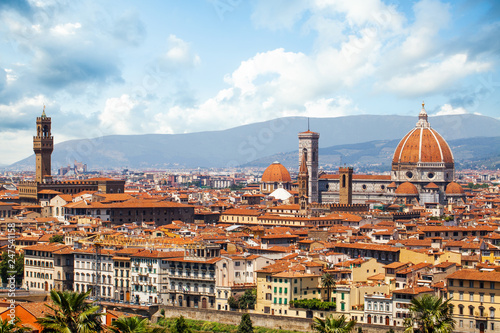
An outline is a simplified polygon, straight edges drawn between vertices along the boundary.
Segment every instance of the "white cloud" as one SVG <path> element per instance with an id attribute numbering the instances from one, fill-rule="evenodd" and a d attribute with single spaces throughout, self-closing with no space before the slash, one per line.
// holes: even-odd
<path id="1" fill-rule="evenodd" d="M 54 34 L 62 36 L 74 35 L 78 29 L 79 29 L 83 26 L 78 22 L 74 23 L 72 23 L 60 24 L 55 26 L 50 29 L 50 31 Z"/>
<path id="2" fill-rule="evenodd" d="M 104 110 L 100 113 L 99 117 L 101 128 L 103 131 L 103 135 L 112 134 L 133 134 L 137 132 L 137 124 L 133 120 L 134 113 L 134 108 L 139 104 L 128 95 L 124 94 L 117 98 L 109 98 L 106 100 Z"/>
<path id="3" fill-rule="evenodd" d="M 435 115 L 435 116 L 452 115 L 468 114 L 467 110 L 462 107 L 454 108 L 449 104 L 444 104 L 440 109 Z"/>
<path id="4" fill-rule="evenodd" d="M 484 72 L 490 69 L 492 64 L 484 62 L 474 61 L 468 61 L 467 54 L 456 54 L 445 59 L 441 62 L 431 63 L 419 63 L 412 73 L 405 73 L 404 75 L 396 76 L 388 81 L 386 87 L 391 90 L 405 96 L 419 96 L 432 94 L 451 89 L 456 82 L 469 75 Z"/>
<path id="5" fill-rule="evenodd" d="M 188 67 L 193 67 L 199 64 L 201 60 L 199 56 L 195 54 L 190 45 L 190 44 L 181 39 L 174 35 L 169 35 L 167 42 L 168 46 L 168 50 L 164 57 L 167 62 L 171 64 L 176 66 L 180 65 Z"/>

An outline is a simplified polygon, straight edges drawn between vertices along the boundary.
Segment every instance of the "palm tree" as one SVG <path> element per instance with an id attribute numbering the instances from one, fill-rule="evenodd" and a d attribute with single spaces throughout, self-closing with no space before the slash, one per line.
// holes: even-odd
<path id="1" fill-rule="evenodd" d="M 315 317 L 313 323 L 313 329 L 319 333 L 349 333 L 354 331 L 354 327 L 357 321 L 350 319 L 352 320 L 347 320 L 346 316 L 342 315 L 339 317 L 334 317 L 331 315 L 324 320 L 319 318 Z"/>
<path id="2" fill-rule="evenodd" d="M 157 326 L 153 326 L 150 321 L 146 318 L 141 318 L 137 316 L 131 316 L 127 317 L 121 317 L 114 321 L 110 327 L 107 327 L 111 333 L 157 333 L 166 332 L 166 328 L 164 328 Z"/>
<path id="3" fill-rule="evenodd" d="M 453 306 L 450 302 L 451 298 L 443 302 L 443 298 L 428 294 L 424 294 L 420 296 L 412 299 L 410 309 L 410 317 L 405 320 L 405 332 L 410 333 L 430 333 L 434 332 L 439 333 L 450 333 L 454 331 L 455 326 L 455 322 L 452 316 L 453 310 Z"/>
<path id="4" fill-rule="evenodd" d="M 12 322 L 8 319 L 2 320 L 0 317 L 0 333 L 23 333 L 28 331 L 28 329 L 20 326 L 18 325 L 20 322 L 19 318 L 16 317 L 14 321 L 15 322 Z"/>
<path id="5" fill-rule="evenodd" d="M 50 295 L 52 304 L 46 306 L 51 310 L 46 316 L 38 319 L 37 323 L 43 327 L 42 333 L 80 333 L 101 332 L 103 328 L 102 317 L 104 314 L 99 312 L 99 307 L 85 302 L 91 291 L 84 293 L 80 293 L 69 291 L 61 291 L 51 290 Z"/>
<path id="6" fill-rule="evenodd" d="M 327 289 L 327 294 L 326 301 L 330 301 L 331 293 L 332 289 L 334 289 L 336 285 L 336 282 L 333 275 L 328 273 L 324 273 L 321 278 L 321 283 L 322 287 Z"/>

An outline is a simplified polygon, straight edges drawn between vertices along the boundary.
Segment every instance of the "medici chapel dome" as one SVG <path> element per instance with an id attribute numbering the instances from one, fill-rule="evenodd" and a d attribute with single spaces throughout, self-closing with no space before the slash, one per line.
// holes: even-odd
<path id="1" fill-rule="evenodd" d="M 275 162 L 269 166 L 264 172 L 261 179 L 261 182 L 266 183 L 274 183 L 274 182 L 278 183 L 291 182 L 291 178 L 289 173 L 287 169 L 281 164 L 279 162 Z"/>
<path id="2" fill-rule="evenodd" d="M 401 140 L 396 149 L 393 158 L 393 165 L 400 163 L 406 164 L 429 163 L 440 163 L 453 164 L 454 162 L 452 152 L 447 143 L 436 130 L 432 129 L 429 124 L 427 114 L 424 108 L 424 104 L 422 104 L 422 109 L 419 115 L 419 120 L 415 128 L 413 129 Z"/>

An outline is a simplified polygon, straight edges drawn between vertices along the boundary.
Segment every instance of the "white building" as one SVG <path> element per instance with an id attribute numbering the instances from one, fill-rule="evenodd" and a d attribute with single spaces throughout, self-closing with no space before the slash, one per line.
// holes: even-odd
<path id="1" fill-rule="evenodd" d="M 96 279 L 96 257 L 94 249 L 80 249 L 74 251 L 74 285 L 73 290 L 77 292 L 85 292 L 93 289 Z M 100 280 L 98 281 L 99 289 L 97 296 L 97 291 L 93 290 L 91 295 L 95 297 L 99 296 L 102 299 L 113 299 L 114 293 L 114 282 L 113 259 L 114 252 L 110 250 L 102 249 L 99 257 L 100 271 Z"/>

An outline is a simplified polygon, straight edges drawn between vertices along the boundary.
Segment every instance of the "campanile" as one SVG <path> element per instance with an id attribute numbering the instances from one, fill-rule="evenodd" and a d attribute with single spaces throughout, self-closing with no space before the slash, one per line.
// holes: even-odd
<path id="1" fill-rule="evenodd" d="M 51 134 L 51 118 L 46 116 L 45 111 L 45 105 L 41 116 L 36 118 L 36 136 L 33 137 L 33 149 L 36 156 L 36 182 L 41 183 L 46 179 L 51 177 L 51 155 L 53 151 L 53 137 Z"/>

